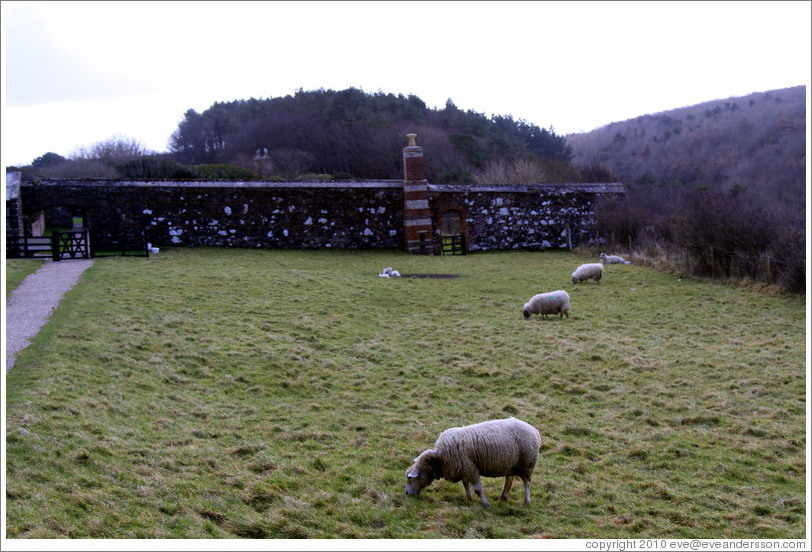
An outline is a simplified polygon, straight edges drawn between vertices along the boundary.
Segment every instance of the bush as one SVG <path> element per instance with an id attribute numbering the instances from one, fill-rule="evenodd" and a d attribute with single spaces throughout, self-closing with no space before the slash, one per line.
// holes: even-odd
<path id="1" fill-rule="evenodd" d="M 794 293 L 804 293 L 806 289 L 806 268 L 805 264 L 806 254 L 805 232 L 800 228 L 785 227 L 779 232 L 777 237 L 769 247 L 767 252 L 771 261 L 771 271 L 775 270 L 775 280 L 778 285 Z"/>
<path id="2" fill-rule="evenodd" d="M 148 180 L 185 179 L 192 177 L 192 173 L 186 168 L 172 160 L 168 159 L 145 158 L 134 160 L 119 164 L 115 168 L 119 178 L 138 180 Z"/>
<path id="3" fill-rule="evenodd" d="M 184 170 L 188 171 L 188 178 L 195 180 L 218 181 L 248 181 L 259 180 L 259 176 L 254 171 L 234 165 L 224 164 L 204 164 L 202 165 L 183 166 Z"/>

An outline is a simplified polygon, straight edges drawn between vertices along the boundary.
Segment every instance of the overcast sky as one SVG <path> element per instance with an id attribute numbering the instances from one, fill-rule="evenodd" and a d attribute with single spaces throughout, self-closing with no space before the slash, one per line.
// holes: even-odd
<path id="1" fill-rule="evenodd" d="M 154 151 L 166 151 L 170 136 L 189 107 L 201 112 L 217 101 L 285 96 L 298 90 L 361 88 L 367 92 L 415 94 L 432 107 L 442 108 L 449 98 L 461 109 L 523 119 L 562 134 L 587 131 L 609 123 L 716 99 L 805 84 L 809 90 L 812 42 L 810 2 L 448 2 L 2 2 L 3 76 L 2 165 L 26 164 L 49 150 L 68 157 L 75 149 L 117 136 L 133 138 Z"/>

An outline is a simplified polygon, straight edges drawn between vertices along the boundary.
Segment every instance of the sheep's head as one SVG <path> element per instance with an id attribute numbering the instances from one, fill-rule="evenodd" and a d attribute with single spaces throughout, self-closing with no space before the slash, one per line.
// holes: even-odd
<path id="1" fill-rule="evenodd" d="M 523 310 L 523 315 L 525 319 L 529 319 L 531 316 L 531 314 L 527 308 L 525 307 Z"/>
<path id="2" fill-rule="evenodd" d="M 428 449 L 415 459 L 414 465 L 407 470 L 406 476 L 407 478 L 405 491 L 407 495 L 416 496 L 436 478 L 435 474 L 439 461 L 439 457 L 433 449 Z"/>

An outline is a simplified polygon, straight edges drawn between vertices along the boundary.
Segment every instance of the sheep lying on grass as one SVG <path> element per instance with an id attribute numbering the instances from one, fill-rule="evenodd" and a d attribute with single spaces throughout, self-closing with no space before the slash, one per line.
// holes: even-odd
<path id="1" fill-rule="evenodd" d="M 383 270 L 381 274 L 379 274 L 379 277 L 383 277 L 387 278 L 392 277 L 401 277 L 401 275 L 398 270 L 394 270 L 390 267 L 388 267 Z"/>
<path id="2" fill-rule="evenodd" d="M 604 253 L 600 253 L 601 264 L 630 264 L 630 261 L 626 261 L 623 257 L 616 255 L 607 255 Z"/>
<path id="3" fill-rule="evenodd" d="M 562 318 L 566 315 L 567 319 L 570 308 L 569 295 L 565 290 L 557 290 L 555 291 L 535 295 L 523 306 L 523 314 L 525 319 L 529 319 L 532 314 L 538 314 L 545 318 L 550 314 L 559 314 Z"/>
<path id="4" fill-rule="evenodd" d="M 467 498 L 471 500 L 470 484 L 485 507 L 491 506 L 482 492 L 480 477 L 506 477 L 500 499 L 506 500 L 515 475 L 523 480 L 525 489 L 524 504 L 530 504 L 530 480 L 536 464 L 541 442 L 539 433 L 532 425 L 512 417 L 507 419 L 488 421 L 472 425 L 447 429 L 440 434 L 433 448 L 425 451 L 416 458 L 412 467 L 407 472 L 406 495 L 417 495 L 435 479 L 443 478 L 451 482 L 462 481 Z"/>
<path id="5" fill-rule="evenodd" d="M 577 284 L 578 282 L 592 278 L 598 284 L 603 274 L 603 265 L 599 263 L 590 263 L 588 264 L 584 264 L 579 266 L 572 275 L 572 280 L 573 284 Z"/>

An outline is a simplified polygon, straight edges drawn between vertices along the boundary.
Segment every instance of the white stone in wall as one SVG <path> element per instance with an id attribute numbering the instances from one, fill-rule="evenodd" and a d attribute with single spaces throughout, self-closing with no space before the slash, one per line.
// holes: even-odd
<path id="1" fill-rule="evenodd" d="M 142 214 L 146 215 L 150 215 L 152 214 L 152 210 L 148 209 L 144 209 L 142 212 Z"/>
<path id="2" fill-rule="evenodd" d="M 212 220 L 209 224 L 209 226 L 215 226 L 219 225 L 219 223 L 216 219 L 212 219 Z"/>
<path id="3" fill-rule="evenodd" d="M 395 230 L 390 229 L 389 232 L 389 236 L 392 237 L 393 237 L 397 235 L 397 231 Z"/>
<path id="4" fill-rule="evenodd" d="M 386 208 L 382 206 L 380 207 L 378 207 L 377 212 L 379 214 L 383 214 L 386 210 Z"/>
<path id="5" fill-rule="evenodd" d="M 312 225 L 313 223 L 312 219 L 313 218 L 309 217 L 305 220 L 304 224 L 307 225 Z"/>
<path id="6" fill-rule="evenodd" d="M 225 214 L 227 215 L 231 215 L 232 211 L 230 207 L 229 206 L 225 206 L 224 209 Z"/>
<path id="7" fill-rule="evenodd" d="M 498 214 L 501 216 L 505 216 L 509 215 L 509 211 L 508 208 L 504 207 L 503 207 L 499 209 Z"/>
<path id="8" fill-rule="evenodd" d="M 366 236 L 372 236 L 373 234 L 372 230 L 370 228 L 366 228 L 363 233 Z"/>
<path id="9" fill-rule="evenodd" d="M 327 223 L 327 219 L 323 218 L 319 218 L 318 221 L 320 224 L 324 224 Z"/>
<path id="10" fill-rule="evenodd" d="M 283 234 L 286 238 L 288 235 L 288 230 L 286 229 L 283 230 Z"/>
<path id="11" fill-rule="evenodd" d="M 223 230 L 219 230 L 221 231 L 218 231 L 218 234 L 222 236 L 225 236 L 229 233 Z"/>
<path id="12" fill-rule="evenodd" d="M 248 204 L 244 204 L 243 207 L 243 214 L 247 214 L 249 206 Z"/>

